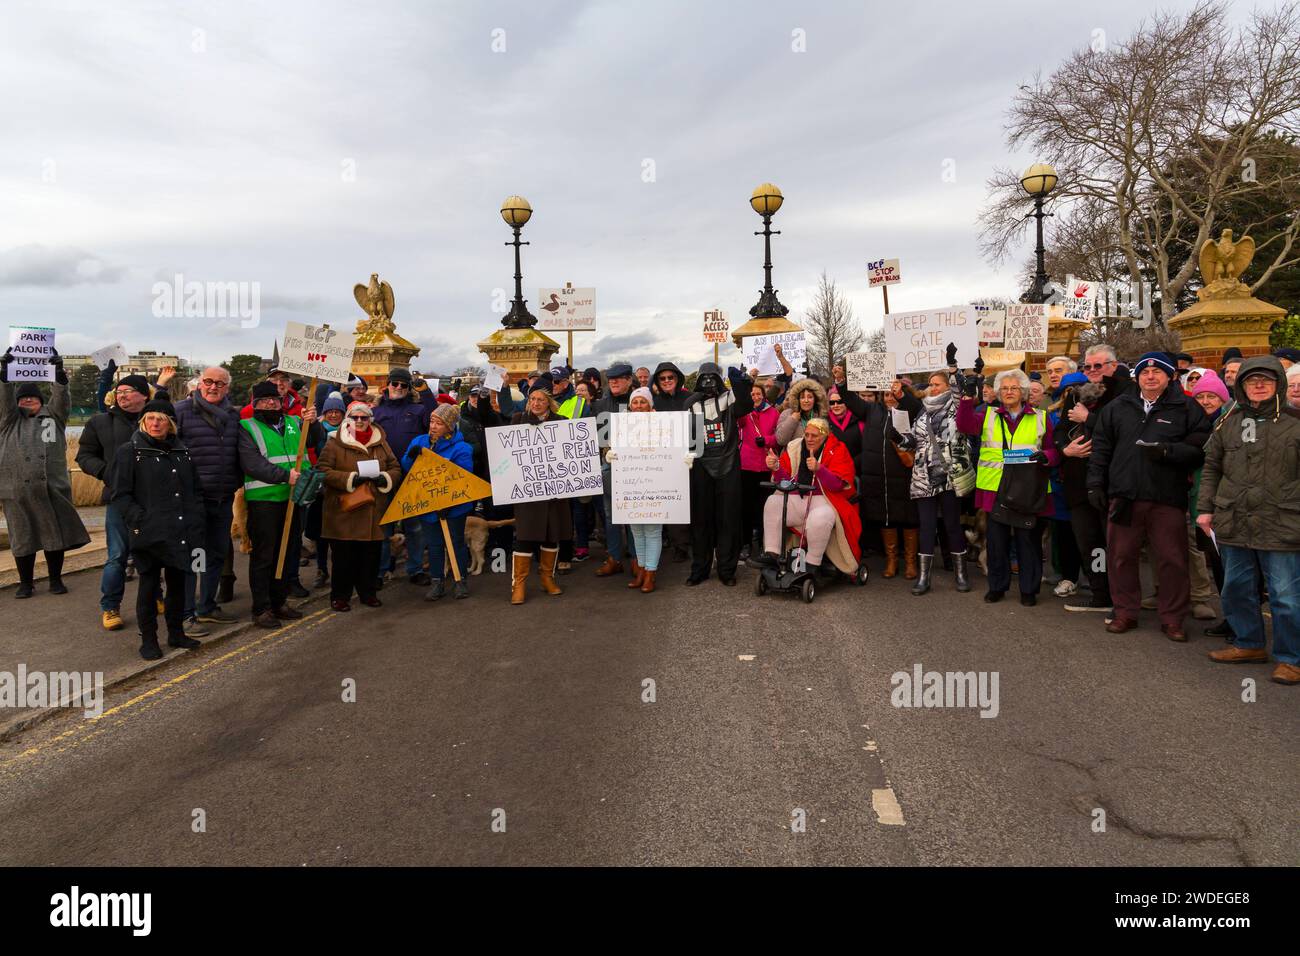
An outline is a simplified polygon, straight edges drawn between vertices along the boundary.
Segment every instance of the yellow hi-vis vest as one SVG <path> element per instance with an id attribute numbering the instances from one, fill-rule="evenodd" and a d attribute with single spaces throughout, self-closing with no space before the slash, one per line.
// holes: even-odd
<path id="1" fill-rule="evenodd" d="M 257 446 L 259 453 L 269 461 L 287 472 L 292 470 L 297 459 L 299 439 L 299 418 L 285 415 L 282 420 L 284 424 L 284 435 L 254 418 L 242 419 L 241 424 L 250 434 Z M 287 482 L 272 484 L 256 480 L 246 475 L 244 483 L 245 500 L 252 501 L 288 502 L 291 488 Z"/>
<path id="2" fill-rule="evenodd" d="M 976 489 L 995 493 L 999 487 L 1004 466 L 1003 443 L 1004 433 L 1012 450 L 1027 450 L 1031 453 L 1040 450 L 1046 422 L 1044 411 L 1036 411 L 1031 415 L 1026 407 L 1013 433 L 1008 430 L 1004 418 L 991 406 L 986 411 L 979 454 Z M 1012 464 L 1011 467 L 1038 467 L 1034 466 Z M 1048 490 L 1052 490 L 1049 481 Z"/>

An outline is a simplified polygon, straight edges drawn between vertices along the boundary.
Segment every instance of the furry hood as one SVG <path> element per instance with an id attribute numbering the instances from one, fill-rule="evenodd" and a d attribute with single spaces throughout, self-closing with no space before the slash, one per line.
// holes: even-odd
<path id="1" fill-rule="evenodd" d="M 805 391 L 812 391 L 815 396 L 815 406 L 811 416 L 825 418 L 828 414 L 829 408 L 827 392 L 820 382 L 810 378 L 804 378 L 795 382 L 790 386 L 783 404 L 783 408 L 793 411 L 796 415 L 801 413 L 799 402 L 801 394 Z"/>

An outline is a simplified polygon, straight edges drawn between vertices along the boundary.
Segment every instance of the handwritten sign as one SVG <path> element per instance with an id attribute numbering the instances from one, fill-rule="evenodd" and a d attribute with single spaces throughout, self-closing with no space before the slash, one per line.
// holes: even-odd
<path id="1" fill-rule="evenodd" d="M 543 331 L 594 331 L 596 326 L 595 288 L 539 288 L 538 301 L 540 307 L 537 328 Z"/>
<path id="2" fill-rule="evenodd" d="M 1046 352 L 1048 331 L 1048 306 L 1043 304 L 1010 303 L 1007 310 L 1003 348 L 1009 351 L 1038 352 Z"/>
<path id="3" fill-rule="evenodd" d="M 803 370 L 806 365 L 806 333 L 799 331 L 746 337 L 742 340 L 746 369 L 757 367 L 761 375 L 777 374 L 783 371 L 775 353 L 774 346 L 780 343 L 785 358 L 797 372 Z"/>
<path id="4" fill-rule="evenodd" d="M 729 328 L 729 317 L 725 311 L 716 310 L 704 312 L 704 342 L 709 343 L 724 343 L 728 340 Z"/>
<path id="5" fill-rule="evenodd" d="M 660 412 L 655 413 L 619 413 L 611 416 L 611 446 L 615 454 L 611 467 L 611 499 L 614 524 L 690 524 L 689 470 L 684 460 L 689 448 L 690 412 Z"/>
<path id="6" fill-rule="evenodd" d="M 54 367 L 49 363 L 55 350 L 55 329 L 48 328 L 11 326 L 9 330 L 9 348 L 14 358 L 8 369 L 8 381 L 15 382 L 55 381 Z"/>
<path id="7" fill-rule="evenodd" d="M 956 345 L 957 366 L 964 368 L 972 367 L 978 355 L 978 335 L 976 313 L 971 305 L 956 305 L 945 308 L 903 313 L 890 313 L 884 316 L 886 351 L 895 353 L 897 364 L 896 371 L 899 375 L 946 369 L 948 365 L 947 347 L 950 343 Z"/>
<path id="8" fill-rule="evenodd" d="M 490 391 L 499 392 L 502 386 L 507 369 L 503 366 L 495 365 L 489 363 L 486 368 L 486 373 L 483 382 L 483 386 Z"/>
<path id="9" fill-rule="evenodd" d="M 896 355 L 891 352 L 855 352 L 845 354 L 845 370 L 848 388 L 853 391 L 874 390 L 889 390 L 896 376 Z"/>
<path id="10" fill-rule="evenodd" d="M 980 346 L 999 344 L 1003 341 L 1006 315 L 1006 310 L 1002 308 L 997 308 L 987 305 L 973 305 L 977 318 L 978 339 Z"/>
<path id="11" fill-rule="evenodd" d="M 869 287 L 873 288 L 879 286 L 896 284 L 902 281 L 898 259 L 882 259 L 868 262 Z"/>
<path id="12" fill-rule="evenodd" d="M 404 479 L 381 520 L 385 524 L 407 518 L 428 514 L 487 497 L 492 493 L 491 486 L 480 478 L 431 450 L 423 449 Z"/>
<path id="13" fill-rule="evenodd" d="M 356 342 L 356 333 L 286 321 L 278 368 L 282 371 L 328 382 L 344 382 L 349 378 Z"/>
<path id="14" fill-rule="evenodd" d="M 105 368 L 110 360 L 120 366 L 126 363 L 128 359 L 128 355 L 122 343 L 118 342 L 101 348 L 90 355 L 90 363 L 101 369 Z"/>
<path id="15" fill-rule="evenodd" d="M 529 502 L 602 494 L 603 490 L 597 441 L 596 418 L 559 419 L 538 424 L 525 424 L 488 428 L 486 434 L 493 500 L 496 505 L 511 505 Z"/>
<path id="16" fill-rule="evenodd" d="M 1068 275 L 1063 292 L 1063 314 L 1065 318 L 1073 320 L 1089 321 L 1093 318 L 1098 294 L 1098 283 Z"/>

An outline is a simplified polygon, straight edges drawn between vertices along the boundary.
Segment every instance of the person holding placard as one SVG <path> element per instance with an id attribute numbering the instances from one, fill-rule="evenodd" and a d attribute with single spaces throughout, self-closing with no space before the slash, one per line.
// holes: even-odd
<path id="1" fill-rule="evenodd" d="M 634 581 L 638 575 L 638 552 L 630 527 L 613 523 L 613 510 L 610 460 L 607 455 L 602 463 L 603 511 L 606 524 L 606 560 L 595 572 L 596 576 L 607 577 L 624 573 L 623 562 L 625 555 L 630 559 Z M 633 380 L 632 368 L 628 363 L 616 362 L 606 370 L 607 389 L 605 394 L 591 406 L 598 423 L 598 436 L 603 442 L 603 447 L 607 449 L 610 416 L 628 411 Z M 644 392 L 651 394 L 647 387 Z"/>
<path id="2" fill-rule="evenodd" d="M 521 501 L 514 505 L 516 542 L 513 554 L 511 604 L 519 605 L 525 602 L 526 585 L 534 553 L 539 553 L 539 575 L 542 586 L 549 595 L 556 596 L 563 592 L 554 579 L 558 559 L 560 542 L 572 539 L 573 529 L 571 509 L 567 499 Z M 525 410 L 512 416 L 512 424 L 536 425 L 563 418 L 549 388 L 536 387 L 528 392 Z"/>
<path id="3" fill-rule="evenodd" d="M 776 428 L 780 413 L 779 409 L 767 401 L 764 388 L 756 382 L 750 389 L 755 409 L 739 418 L 740 458 L 742 490 L 742 548 L 738 560 L 744 561 L 761 552 L 763 508 L 770 491 L 761 486 L 769 480 L 769 470 L 766 466 L 766 451 L 776 447 Z"/>
<path id="4" fill-rule="evenodd" d="M 354 588 L 362 604 L 376 608 L 382 604 L 376 593 L 381 549 L 384 537 L 380 522 L 386 507 L 385 496 L 396 488 L 401 479 L 402 470 L 369 406 L 361 401 L 348 406 L 345 419 L 326 443 L 317 464 L 324 473 L 324 505 L 322 515 L 322 534 L 329 542 L 333 562 L 331 572 L 331 606 L 338 612 L 350 611 Z"/>
<path id="5" fill-rule="evenodd" d="M 48 407 L 36 382 L 26 382 L 16 385 L 8 382 L 7 370 L 12 359 L 10 351 L 0 358 L 0 505 L 7 522 L 10 549 L 21 579 L 14 597 L 30 598 L 34 593 L 36 551 L 44 551 L 50 594 L 67 594 L 61 575 L 65 551 L 83 547 L 90 539 L 72 501 L 72 486 L 66 459 L 65 433 L 69 404 L 67 376 L 57 350 L 50 358 L 56 372 Z"/>
<path id="6" fill-rule="evenodd" d="M 828 412 L 828 407 L 825 388 L 816 379 L 804 378 L 791 385 L 785 396 L 784 405 L 780 413 L 776 429 L 776 443 L 778 452 L 792 441 L 802 436 L 805 425 L 812 418 L 825 418 Z"/>
<path id="7" fill-rule="evenodd" d="M 633 559 L 633 580 L 626 585 L 630 589 L 638 589 L 643 593 L 655 592 L 658 566 L 662 552 L 663 538 L 663 524 L 643 524 L 625 525 L 634 542 Z M 648 388 L 639 387 L 632 392 L 627 405 L 628 412 L 645 413 L 654 413 L 653 396 Z M 612 464 L 617 461 L 617 453 L 611 448 L 606 455 L 606 461 Z M 692 465 L 694 456 L 688 454 L 686 458 L 687 468 Z"/>
<path id="8" fill-rule="evenodd" d="M 387 383 L 373 412 L 374 422 L 397 452 L 402 453 L 415 438 L 426 433 L 431 408 L 422 403 L 412 390 L 413 379 L 408 369 L 400 366 L 390 369 Z M 394 570 L 388 541 L 396 529 L 400 529 L 405 536 L 407 549 L 405 571 L 409 584 L 428 585 L 431 580 L 422 567 L 424 550 L 422 536 L 423 524 L 416 518 L 409 518 L 397 523 L 383 525 L 383 544 L 381 549 L 380 576 L 376 580 L 376 589 L 382 586 L 382 575 Z"/>
<path id="9" fill-rule="evenodd" d="M 442 511 L 423 514 L 419 519 L 424 525 L 423 534 L 428 560 L 431 583 L 424 600 L 437 601 L 445 595 L 444 570 L 447 559 L 445 543 L 440 523 L 445 521 L 452 543 L 452 550 L 460 572 L 453 588 L 455 598 L 461 599 L 469 597 L 467 581 L 469 555 L 465 540 L 466 519 L 475 506 L 471 500 Z M 406 450 L 401 462 L 403 474 L 408 474 L 422 453 L 427 451 L 445 458 L 470 473 L 474 473 L 474 451 L 459 430 L 460 411 L 457 405 L 438 405 L 430 416 L 428 434 L 414 439 Z"/>

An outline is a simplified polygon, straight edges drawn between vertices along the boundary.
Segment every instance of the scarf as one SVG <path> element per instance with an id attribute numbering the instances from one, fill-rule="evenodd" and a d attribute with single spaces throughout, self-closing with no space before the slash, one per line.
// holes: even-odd
<path id="1" fill-rule="evenodd" d="M 368 424 L 363 431 L 360 427 L 354 427 L 354 438 L 364 446 L 370 441 L 373 428 Z"/>
<path id="2" fill-rule="evenodd" d="M 807 466 L 807 457 L 811 455 L 815 460 L 819 461 L 829 442 L 829 435 L 815 453 L 807 446 L 806 442 L 802 445 L 796 480 L 799 484 L 808 485 L 814 485 L 814 474 Z M 801 496 L 809 493 L 800 491 Z"/>
<path id="3" fill-rule="evenodd" d="M 203 412 L 220 420 L 227 420 L 234 412 L 233 407 L 228 403 L 219 405 L 211 403 L 202 397 L 201 393 L 196 389 L 191 396 L 196 406 Z"/>
<path id="4" fill-rule="evenodd" d="M 950 413 L 954 397 L 954 393 L 950 390 L 936 396 L 926 395 L 923 399 L 924 412 L 927 416 L 930 433 L 936 436 L 941 434 L 943 423 Z"/>
<path id="5" fill-rule="evenodd" d="M 846 408 L 843 412 L 837 414 L 833 412 L 829 412 L 827 417 L 833 426 L 841 431 L 845 431 L 852 422 L 853 416 Z"/>

